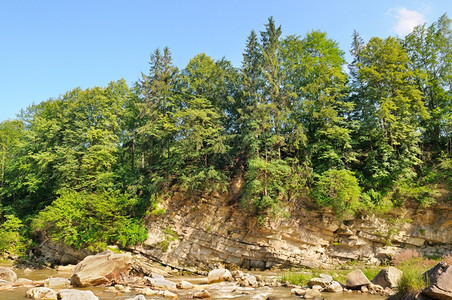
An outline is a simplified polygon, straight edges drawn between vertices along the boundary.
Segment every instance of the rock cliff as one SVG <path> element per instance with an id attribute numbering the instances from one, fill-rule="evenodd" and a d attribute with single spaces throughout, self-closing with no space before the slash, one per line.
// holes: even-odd
<path id="1" fill-rule="evenodd" d="M 209 269 L 221 266 L 264 269 L 268 268 L 297 266 L 316 267 L 356 260 L 377 264 L 408 248 L 413 248 L 427 256 L 440 256 L 452 253 L 452 206 L 439 204 L 429 209 L 412 208 L 404 209 L 384 218 L 369 216 L 351 220 L 339 221 L 330 210 L 309 210 L 296 207 L 306 207 L 301 204 L 292 206 L 290 213 L 291 217 L 268 222 L 263 226 L 258 224 L 257 219 L 245 210 L 238 208 L 236 202 L 226 195 L 213 194 L 208 197 L 187 197 L 177 192 L 164 204 L 166 212 L 164 216 L 150 216 L 147 221 L 149 236 L 145 243 L 134 250 L 147 257 L 173 267 L 190 270 Z"/>

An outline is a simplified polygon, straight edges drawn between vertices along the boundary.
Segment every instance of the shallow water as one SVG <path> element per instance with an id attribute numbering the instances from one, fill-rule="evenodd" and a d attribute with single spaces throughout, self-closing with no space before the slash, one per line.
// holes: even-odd
<path id="1" fill-rule="evenodd" d="M 274 296 L 283 299 L 302 299 L 291 294 L 289 288 L 279 287 L 246 288 L 237 286 L 237 284 L 228 282 L 206 285 L 211 295 L 211 299 L 232 299 L 236 300 L 253 299 L 265 299 L 269 296 Z M 25 278 L 33 280 L 43 280 L 52 277 L 56 277 L 69 278 L 71 275 L 71 271 L 44 270 L 38 270 L 28 273 L 24 273 L 23 270 L 14 270 L 19 278 Z M 384 297 L 351 293 L 322 293 L 323 298 L 330 300 L 332 299 L 343 300 L 357 300 L 361 299 L 372 300 L 380 300 L 385 299 Z M 104 287 L 93 287 L 89 289 L 102 300 L 123 299 L 132 298 L 138 293 L 135 291 L 121 294 L 106 292 Z M 0 292 L 0 300 L 23 300 L 29 287 L 22 287 L 11 291 L 6 291 Z M 177 282 L 184 280 L 196 285 L 203 286 L 206 281 L 205 277 L 195 276 L 180 276 L 167 278 L 172 281 Z M 180 300 L 192 299 L 192 291 L 188 290 L 176 290 Z M 161 296 L 147 296 L 146 299 L 165 299 Z"/>

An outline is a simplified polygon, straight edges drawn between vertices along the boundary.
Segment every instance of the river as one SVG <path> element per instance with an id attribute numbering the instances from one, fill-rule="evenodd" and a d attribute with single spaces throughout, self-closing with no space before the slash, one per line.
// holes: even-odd
<path id="1" fill-rule="evenodd" d="M 211 284 L 207 287 L 212 299 L 232 299 L 236 300 L 253 299 L 265 299 L 269 296 L 273 296 L 279 299 L 301 299 L 300 297 L 291 295 L 289 288 L 281 287 L 269 287 L 251 288 L 239 287 L 236 283 L 226 282 Z M 19 278 L 25 278 L 33 280 L 43 280 L 52 277 L 70 278 L 72 272 L 68 271 L 59 271 L 51 269 L 45 270 L 37 270 L 27 273 L 22 270 L 15 270 Z M 386 298 L 384 297 L 364 294 L 350 293 L 325 293 L 321 295 L 326 299 L 351 300 L 357 300 L 365 298 L 367 300 L 381 300 Z M 105 287 L 88 287 L 98 298 L 102 300 L 123 299 L 132 298 L 138 294 L 134 291 L 129 293 L 117 294 L 105 291 Z M 4 291 L 0 292 L 0 300 L 24 300 L 26 292 L 29 288 L 25 287 L 21 287 L 10 291 Z M 176 277 L 167 278 L 172 281 L 177 282 L 184 280 L 197 285 L 204 285 L 206 280 L 205 277 L 197 276 L 176 276 Z M 192 299 L 192 291 L 188 290 L 176 290 L 180 300 Z M 146 299 L 165 299 L 161 296 L 147 296 Z"/>

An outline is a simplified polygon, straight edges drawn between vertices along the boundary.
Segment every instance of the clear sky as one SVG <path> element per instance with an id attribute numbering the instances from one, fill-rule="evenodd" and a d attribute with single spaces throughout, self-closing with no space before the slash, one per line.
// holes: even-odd
<path id="1" fill-rule="evenodd" d="M 130 85 L 138 79 L 141 72 L 147 72 L 150 53 L 158 47 L 169 47 L 173 55 L 174 63 L 182 69 L 194 55 L 204 52 L 216 60 L 226 56 L 236 67 L 240 66 L 246 39 L 251 29 L 262 31 L 269 16 L 273 16 L 277 24 L 282 26 L 283 36 L 294 34 L 302 36 L 314 29 L 325 31 L 329 37 L 337 41 L 342 49 L 348 53 L 353 29 L 358 30 L 366 41 L 373 36 L 404 36 L 414 25 L 434 22 L 445 12 L 452 18 L 452 0 L 446 0 L 288 0 L 159 0 L 126 0 L 122 1 L 108 0 L 0 0 L 0 121 L 12 118 L 24 107 L 56 97 L 75 87 L 105 86 L 109 81 L 125 78 Z"/>

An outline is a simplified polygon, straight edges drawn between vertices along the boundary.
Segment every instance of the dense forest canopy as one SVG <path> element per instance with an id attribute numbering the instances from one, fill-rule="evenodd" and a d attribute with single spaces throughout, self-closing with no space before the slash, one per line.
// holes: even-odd
<path id="1" fill-rule="evenodd" d="M 444 14 L 437 22 L 418 26 L 404 38 L 389 37 L 385 38 L 374 37 L 365 43 L 357 31 L 352 33 L 350 52 L 353 60 L 345 67 L 344 51 L 326 33 L 314 30 L 303 36 L 283 36 L 281 28 L 271 17 L 261 33 L 251 32 L 246 42 L 241 67 L 236 68 L 227 59 L 215 60 L 203 53 L 196 55 L 182 71 L 174 66 L 169 48 L 157 49 L 150 56 L 149 69 L 131 87 L 123 80 L 112 82 L 107 87 L 76 88 L 59 97 L 28 107 L 16 119 L 0 122 L 0 251 L 9 255 L 23 251 L 31 238 L 47 237 L 75 248 L 103 249 L 107 244 L 117 244 L 123 247 L 141 242 L 146 238 L 146 231 L 141 223 L 146 214 L 159 214 L 158 203 L 176 189 L 192 196 L 214 192 L 225 193 L 232 178 L 239 176 L 245 180 L 238 207 L 254 214 L 263 225 L 265 219 L 287 216 L 287 204 L 296 201 L 319 207 L 330 206 L 341 219 L 364 213 L 384 213 L 393 207 L 413 203 L 427 207 L 434 202 L 438 185 L 450 188 L 452 175 L 452 39 L 451 20 Z"/>

